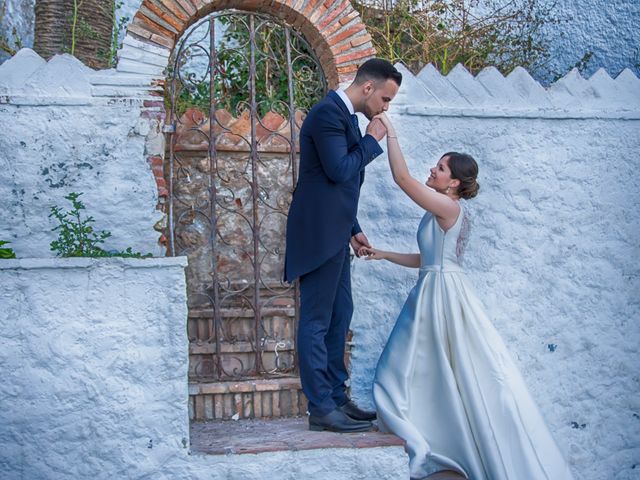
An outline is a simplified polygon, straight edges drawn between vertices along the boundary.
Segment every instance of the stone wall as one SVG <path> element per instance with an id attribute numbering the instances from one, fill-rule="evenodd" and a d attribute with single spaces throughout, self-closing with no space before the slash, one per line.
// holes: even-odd
<path id="1" fill-rule="evenodd" d="M 174 480 L 257 480 L 267 478 L 278 480 L 318 479 L 389 480 L 408 477 L 407 459 L 402 447 L 354 448 L 271 452 L 248 455 L 195 455 L 189 453 L 187 366 L 185 256 L 169 259 L 38 259 L 4 260 L 0 264 L 0 346 L 0 477 L 4 480 L 55 480 L 147 478 Z"/>
<path id="2" fill-rule="evenodd" d="M 155 472 L 168 462 L 186 457 L 188 449 L 187 380 L 186 295 L 184 275 L 185 257 L 168 259 L 39 259 L 5 260 L 0 264 L 1 302 L 0 327 L 0 477 L 7 479 L 139 478 L 141 474 Z"/>
<path id="3" fill-rule="evenodd" d="M 554 76 L 553 72 L 562 73 L 567 71 L 589 52 L 594 54 L 586 65 L 585 74 L 589 76 L 601 67 L 612 75 L 616 75 L 625 68 L 631 68 L 636 74 L 640 74 L 640 56 L 638 31 L 636 27 L 640 18 L 640 4 L 634 0 L 612 2 L 608 0 L 565 0 L 555 3 L 553 14 L 563 20 L 560 25 L 551 24 L 540 34 L 548 44 L 551 55 L 549 65 L 538 72 L 530 72 L 538 81 L 551 82 Z M 0 25 L 0 32 L 11 37 L 11 30 L 15 25 L 25 47 L 33 46 L 33 7 L 36 0 L 6 0 L 7 10 L 5 21 Z M 141 5 L 141 0 L 124 0 L 123 5 L 118 11 L 118 16 L 132 19 Z M 0 52 L 0 62 L 6 60 L 7 55 Z"/>
<path id="4" fill-rule="evenodd" d="M 0 228 L 0 236 L 10 242 L 19 257 L 45 257 L 54 255 L 49 251 L 49 244 L 57 235 L 50 230 L 57 224 L 48 217 L 52 204 L 69 210 L 70 203 L 62 198 L 71 192 L 83 193 L 82 199 L 87 208 L 86 212 L 94 217 L 96 229 L 110 231 L 113 236 L 104 244 L 107 250 L 131 247 L 134 251 L 164 255 L 164 247 L 159 243 L 160 233 L 153 228 L 164 217 L 155 206 L 167 196 L 161 165 L 154 170 L 153 157 L 164 153 L 164 136 L 161 131 L 162 102 L 150 94 L 152 87 L 139 88 L 139 80 L 131 75 L 120 76 L 117 81 L 126 86 L 111 85 L 116 71 L 93 71 L 70 55 L 56 56 L 47 63 L 30 49 L 23 49 L 9 61 L 0 66 L 0 121 L 3 131 L 0 141 L 0 206 L 6 214 Z M 117 97 L 127 88 L 128 97 Z"/>
<path id="5" fill-rule="evenodd" d="M 416 178 L 427 180 L 428 169 L 447 151 L 467 151 L 480 162 L 479 197 L 469 201 L 474 223 L 464 265 L 497 328 L 512 353 L 561 448 L 571 463 L 576 479 L 637 478 L 640 421 L 637 400 L 640 390 L 637 372 L 640 359 L 637 348 L 640 337 L 640 269 L 639 262 L 640 200 L 637 194 L 637 153 L 640 148 L 640 80 L 627 70 L 614 80 L 600 70 L 588 82 L 575 72 L 545 90 L 521 68 L 506 78 L 491 68 L 474 77 L 459 67 L 445 77 L 428 67 L 415 77 L 406 71 L 402 87 L 389 110 L 411 171 Z M 352 385 L 354 395 L 363 405 L 371 401 L 370 392 L 376 362 L 409 290 L 414 286 L 418 272 L 383 262 L 355 260 L 352 269 L 355 301 Z M 423 212 L 403 195 L 392 181 L 384 154 L 368 166 L 359 209 L 359 222 L 373 245 L 386 250 L 417 252 L 416 229 Z"/>
<path id="6" fill-rule="evenodd" d="M 628 70 L 613 79 L 601 70 L 585 81 L 575 70 L 546 90 L 520 68 L 505 78 L 491 68 L 474 77 L 459 67 L 443 78 L 429 66 L 415 77 L 406 72 L 404 84 L 390 112 L 413 172 L 421 177 L 445 150 L 466 150 L 480 160 L 482 193 L 473 202 L 474 230 L 467 256 L 468 271 L 524 375 L 551 428 L 580 479 L 633 479 L 639 454 L 637 357 L 640 278 L 637 235 L 639 223 L 636 171 L 639 136 L 639 80 Z M 113 232 L 108 248 L 132 248 L 161 255 L 164 251 L 154 226 L 164 218 L 155 208 L 167 195 L 162 172 L 163 150 L 161 84 L 170 50 L 129 35 L 116 70 L 94 72 L 67 55 L 45 61 L 27 49 L 0 67 L 0 163 L 0 207 L 4 213 L 0 238 L 10 240 L 19 257 L 46 256 L 53 236 L 49 205 L 63 205 L 62 195 L 79 190 L 99 228 Z M 60 298 L 68 281 L 77 283 L 89 297 L 123 280 L 118 261 L 104 275 L 85 271 L 91 264 L 78 264 L 66 272 L 57 264 L 4 264 L 10 315 L 2 321 L 25 320 L 2 329 L 13 352 L 19 343 L 32 341 L 52 358 L 75 353 L 84 362 L 94 357 L 82 348 L 88 330 L 66 330 L 62 317 L 72 326 L 86 318 L 79 301 L 61 305 L 58 313 L 47 299 Z M 356 311 L 354 318 L 353 389 L 355 398 L 367 404 L 375 362 L 406 295 L 415 280 L 415 273 L 380 263 L 355 262 L 352 270 Z M 369 166 L 360 208 L 360 223 L 375 246 L 414 251 L 415 228 L 422 213 L 394 188 L 383 156 Z M 161 285 L 182 285 L 184 280 L 155 278 L 152 288 L 137 290 L 138 304 L 96 303 L 95 315 L 112 305 L 127 309 L 124 318 L 139 310 L 157 315 L 155 294 L 174 296 Z M 30 474 L 29 460 L 38 453 L 23 438 L 23 445 L 7 439 L 12 466 Z M 67 461 L 51 447 L 52 460 L 43 470 L 63 479 Z M 53 376 L 47 368 L 31 377 L 27 360 L 15 368 L 37 389 L 40 373 L 47 380 Z M 72 414 L 69 430 L 51 429 L 71 436 L 73 446 L 92 435 L 91 428 L 74 430 Z M 168 457 L 181 454 L 148 448 L 149 439 L 143 432 L 134 449 L 146 448 Z M 185 426 L 181 423 L 172 434 L 173 448 L 179 449 Z M 128 332 L 129 325 L 118 317 L 110 332 Z M 32 335 L 33 324 L 43 332 L 60 330 L 62 337 Z M 156 458 L 139 467 L 144 474 L 156 471 Z M 42 401 L 37 395 L 23 403 L 39 410 Z M 21 394 L 28 385 L 19 388 L 5 392 L 9 399 Z M 97 397 L 92 388 L 82 385 L 89 400 Z M 31 296 L 42 307 L 27 310 Z M 173 298 L 183 309 L 185 298 Z M 15 380 L 2 382 L 10 390 Z M 64 370 L 65 378 L 79 378 Z M 48 314 L 49 323 L 37 323 Z"/>

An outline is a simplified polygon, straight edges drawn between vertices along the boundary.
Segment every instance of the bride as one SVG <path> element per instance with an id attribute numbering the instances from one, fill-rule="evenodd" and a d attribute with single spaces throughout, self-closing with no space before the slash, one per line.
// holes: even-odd
<path id="1" fill-rule="evenodd" d="M 478 166 L 472 156 L 454 152 L 446 153 L 431 170 L 426 186 L 414 178 L 409 173 L 392 124 L 384 113 L 377 116 L 387 128 L 388 157 L 394 180 L 411 199 L 426 211 L 418 229 L 419 254 L 396 253 L 363 246 L 358 253 L 370 260 L 386 260 L 404 266 L 420 269 L 418 282 L 409 295 L 377 365 L 373 393 L 381 428 L 404 439 L 410 458 L 411 477 L 417 479 L 436 473 L 432 478 L 465 478 L 473 480 L 561 480 L 573 478 L 504 343 L 491 323 L 461 266 L 461 260 L 468 234 L 468 214 L 465 201 L 475 196 L 479 188 L 477 181 Z"/>

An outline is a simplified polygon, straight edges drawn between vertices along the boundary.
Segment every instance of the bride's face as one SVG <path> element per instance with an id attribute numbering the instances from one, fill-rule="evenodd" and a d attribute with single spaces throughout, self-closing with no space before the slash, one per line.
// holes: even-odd
<path id="1" fill-rule="evenodd" d="M 448 164 L 448 157 L 445 156 L 440 159 L 435 167 L 430 168 L 431 174 L 426 181 L 426 185 L 434 189 L 439 192 L 445 192 L 452 182 L 451 173 Z"/>

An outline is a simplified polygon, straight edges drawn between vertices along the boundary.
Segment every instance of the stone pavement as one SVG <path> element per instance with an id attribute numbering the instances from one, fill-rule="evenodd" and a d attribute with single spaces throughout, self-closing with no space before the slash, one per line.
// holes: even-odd
<path id="1" fill-rule="evenodd" d="M 390 446 L 403 446 L 404 442 L 394 435 L 382 433 L 378 431 L 344 434 L 329 432 L 309 432 L 307 417 L 298 417 L 270 420 L 251 419 L 235 421 L 191 422 L 191 453 L 212 455 L 235 454 L 308 450 L 327 448 L 370 448 Z"/>

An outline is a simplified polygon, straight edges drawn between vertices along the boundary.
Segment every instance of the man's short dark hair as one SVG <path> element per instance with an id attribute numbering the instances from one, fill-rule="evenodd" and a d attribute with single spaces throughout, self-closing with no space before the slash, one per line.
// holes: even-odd
<path id="1" fill-rule="evenodd" d="M 380 81 L 385 81 L 389 79 L 393 80 L 399 87 L 402 81 L 402 75 L 389 61 L 378 58 L 374 58 L 368 60 L 359 67 L 357 71 L 354 83 L 359 85 L 367 81 L 372 80 L 376 83 Z"/>

